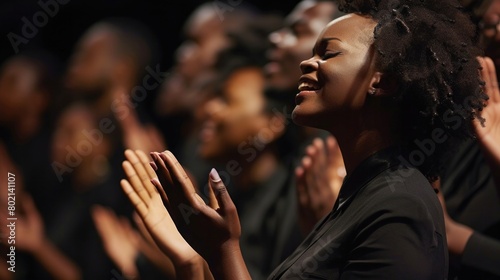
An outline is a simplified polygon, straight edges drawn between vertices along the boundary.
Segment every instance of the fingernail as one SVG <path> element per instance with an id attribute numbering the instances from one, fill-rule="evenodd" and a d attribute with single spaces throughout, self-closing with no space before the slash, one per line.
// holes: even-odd
<path id="1" fill-rule="evenodd" d="M 159 186 L 160 184 L 157 178 L 153 178 L 149 181 L 155 186 Z"/>
<path id="2" fill-rule="evenodd" d="M 149 162 L 150 166 L 154 169 L 153 170 L 157 171 L 158 168 L 155 162 L 154 161 L 150 161 L 152 162 Z"/>
<path id="3" fill-rule="evenodd" d="M 164 161 L 168 161 L 168 156 L 163 152 L 161 153 L 159 153 L 158 156 Z"/>
<path id="4" fill-rule="evenodd" d="M 215 183 L 221 181 L 221 179 L 217 171 L 213 168 L 212 168 L 209 174 L 211 181 Z"/>
<path id="5" fill-rule="evenodd" d="M 153 160 L 153 161 L 157 161 L 156 153 L 154 152 L 150 152 L 150 155 Z"/>

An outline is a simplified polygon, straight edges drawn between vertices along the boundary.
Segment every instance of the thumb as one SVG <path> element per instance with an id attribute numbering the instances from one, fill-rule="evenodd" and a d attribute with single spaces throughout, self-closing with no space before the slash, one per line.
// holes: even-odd
<path id="1" fill-rule="evenodd" d="M 216 199 L 220 207 L 220 211 L 224 214 L 227 214 L 231 210 L 235 210 L 234 204 L 228 192 L 217 171 L 213 167 L 209 174 L 209 183 L 211 188 L 215 194 Z"/>

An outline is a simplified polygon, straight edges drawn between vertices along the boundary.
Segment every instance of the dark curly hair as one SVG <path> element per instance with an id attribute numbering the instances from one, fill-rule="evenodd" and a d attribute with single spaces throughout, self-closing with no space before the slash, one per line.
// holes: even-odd
<path id="1" fill-rule="evenodd" d="M 374 44 L 377 54 L 377 66 L 379 71 L 390 74 L 398 83 L 398 94 L 394 97 L 399 109 L 401 139 L 405 148 L 405 157 L 431 181 L 437 178 L 444 158 L 457 141 L 475 137 L 472 120 L 477 118 L 482 124 L 485 120 L 479 115 L 487 99 L 479 73 L 480 65 L 476 57 L 482 53 L 475 43 L 476 33 L 475 27 L 457 0 L 339 0 L 339 9 L 347 13 L 356 13 L 369 16 L 377 22 L 374 32 Z"/>

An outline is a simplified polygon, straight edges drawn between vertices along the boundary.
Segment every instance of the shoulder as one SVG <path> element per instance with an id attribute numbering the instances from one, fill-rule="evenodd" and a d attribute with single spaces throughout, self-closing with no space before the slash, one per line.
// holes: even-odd
<path id="1" fill-rule="evenodd" d="M 428 181 L 418 169 L 410 167 L 399 166 L 383 171 L 361 188 L 349 207 L 355 209 L 361 216 L 360 223 L 368 223 L 373 226 L 378 222 L 382 224 L 394 223 L 406 226 L 410 226 L 425 229 L 431 229 L 444 234 L 444 222 L 442 209 L 436 194 Z"/>

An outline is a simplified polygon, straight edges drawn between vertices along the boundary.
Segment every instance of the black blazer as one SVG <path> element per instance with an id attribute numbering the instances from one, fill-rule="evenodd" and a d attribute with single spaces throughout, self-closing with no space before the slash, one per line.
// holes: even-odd
<path id="1" fill-rule="evenodd" d="M 425 177 L 416 168 L 403 165 L 407 162 L 401 155 L 399 148 L 393 147 L 376 153 L 367 159 L 346 178 L 333 211 L 317 224 L 315 228 L 291 256 L 275 269 L 268 279 L 446 279 L 448 270 L 448 255 L 443 215 L 441 206 L 434 191 Z"/>

